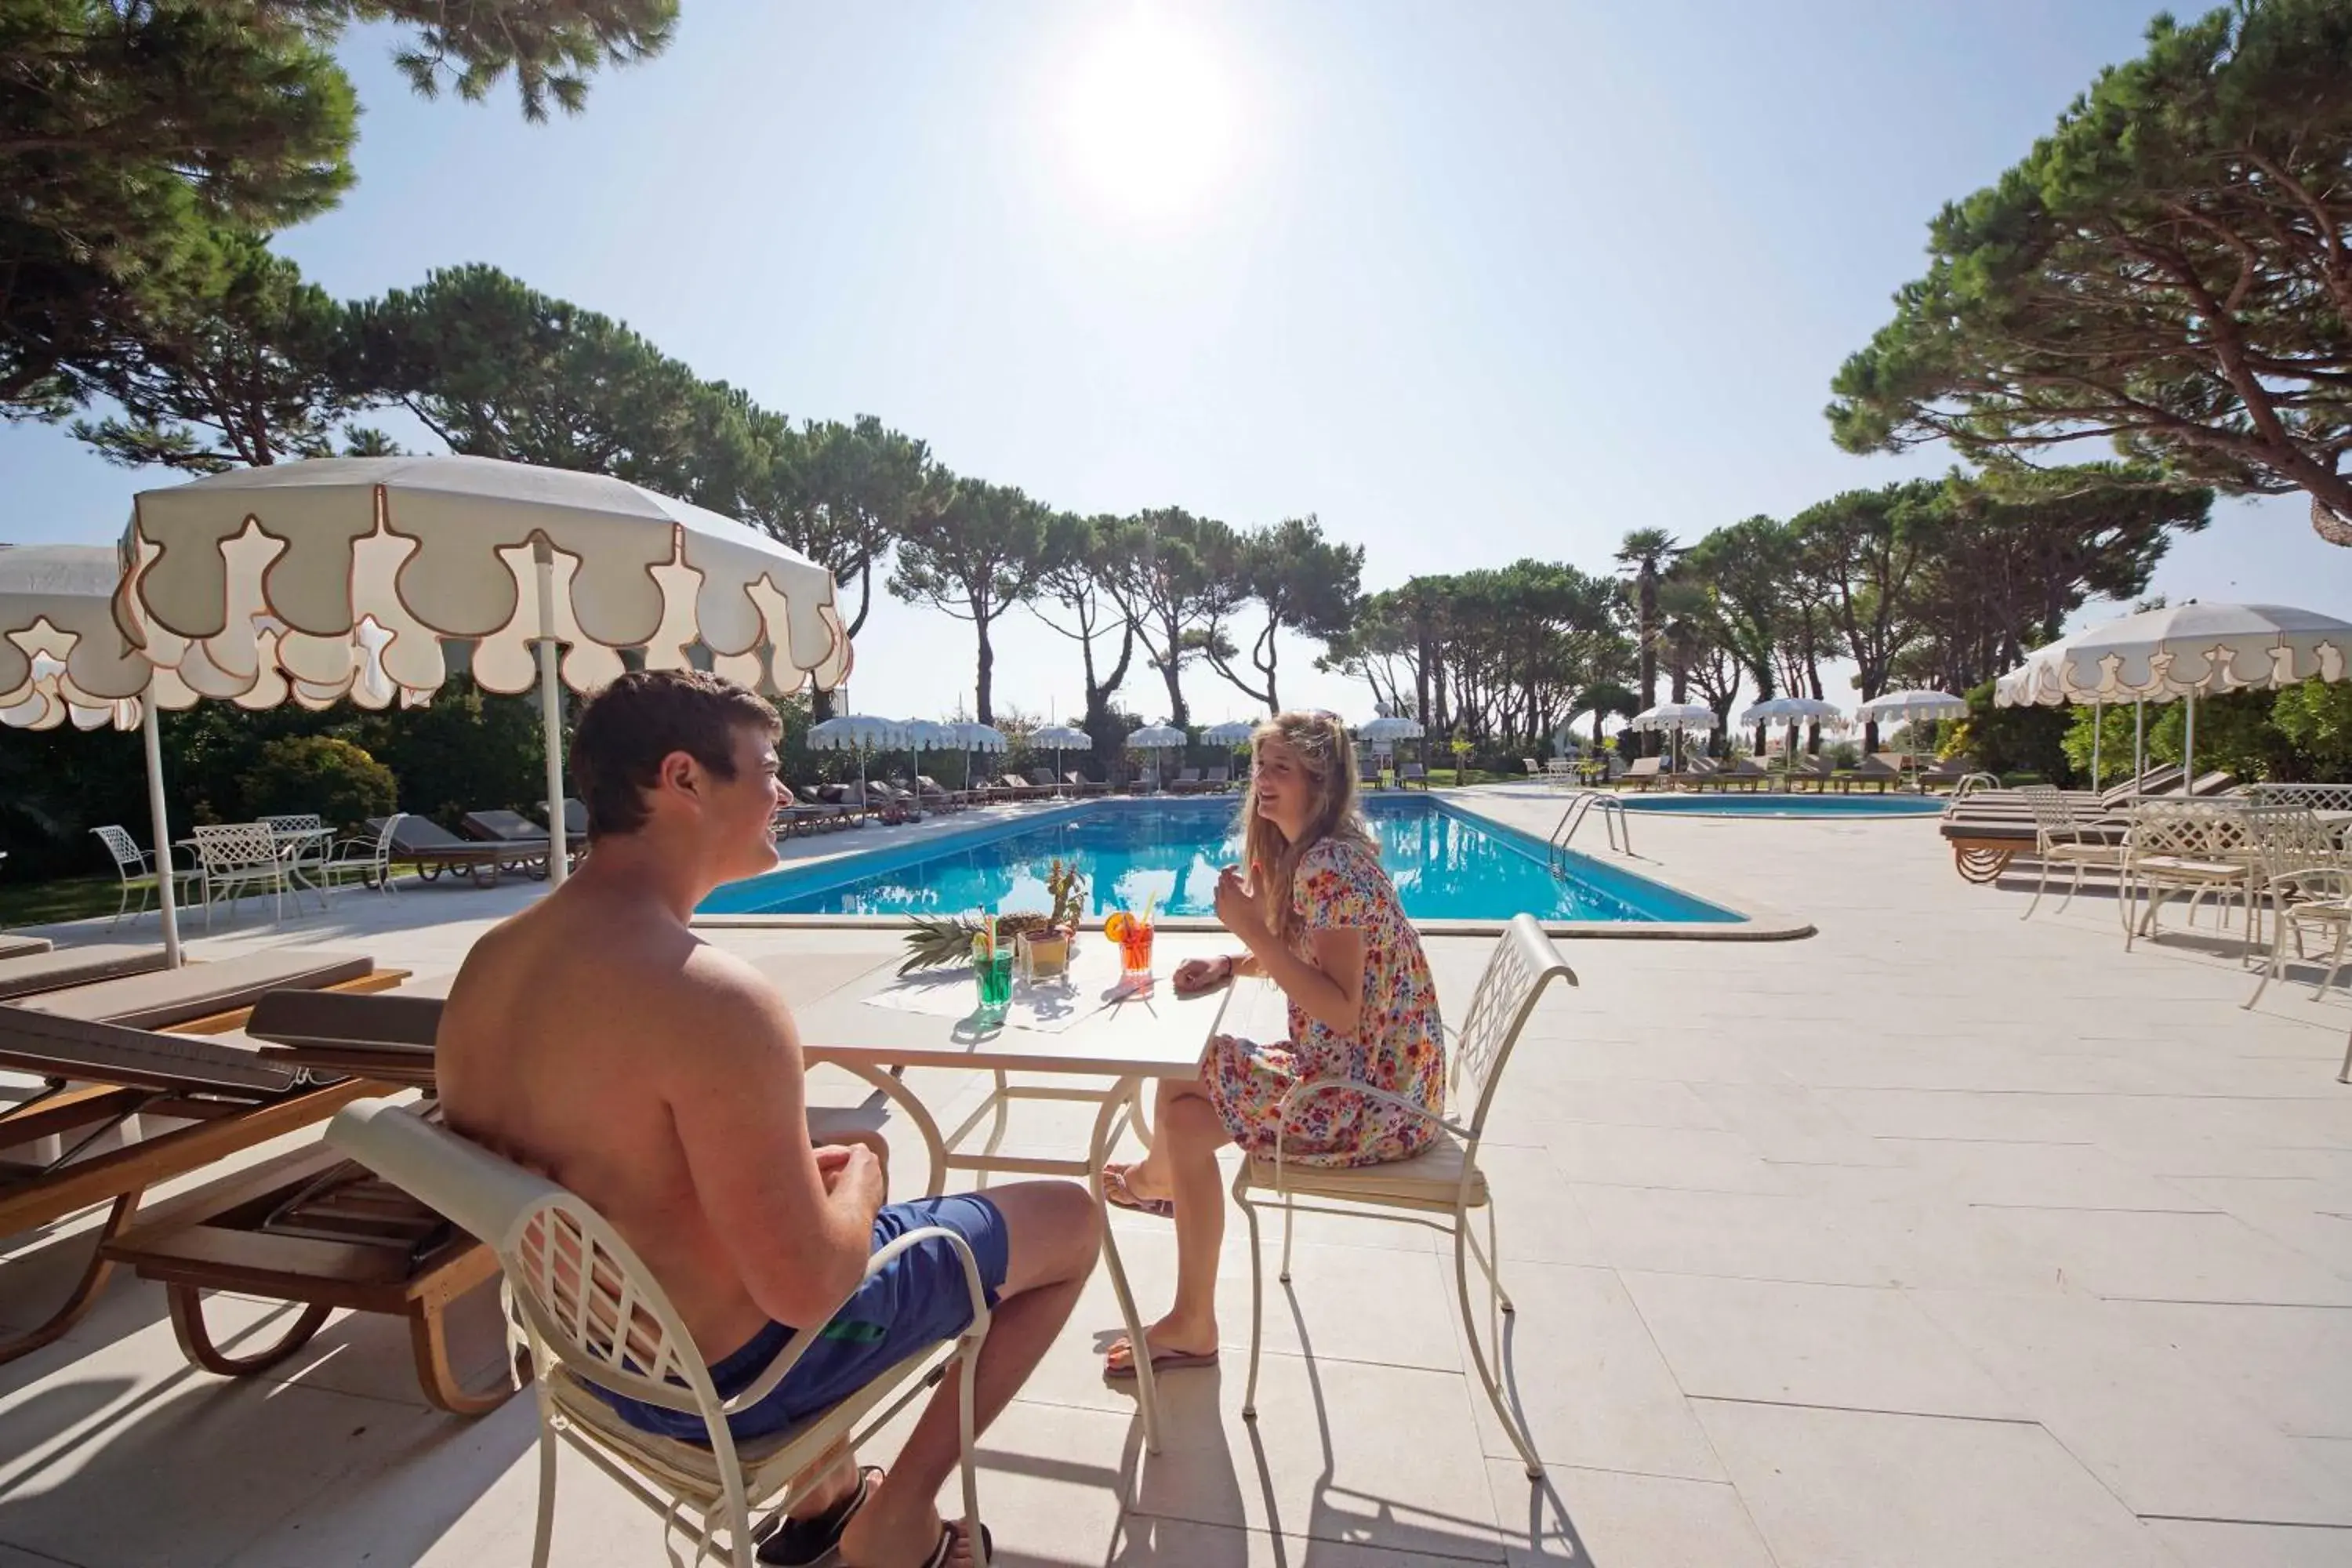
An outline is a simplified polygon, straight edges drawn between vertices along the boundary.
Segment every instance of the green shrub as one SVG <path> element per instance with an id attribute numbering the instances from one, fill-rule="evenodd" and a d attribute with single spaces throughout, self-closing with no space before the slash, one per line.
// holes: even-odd
<path id="1" fill-rule="evenodd" d="M 261 748 L 258 761 L 239 783 L 246 804 L 256 816 L 282 814 L 316 813 L 330 826 L 345 832 L 358 827 L 367 817 L 389 815 L 394 808 L 396 784 L 393 773 L 358 745 L 325 735 L 272 740 Z"/>

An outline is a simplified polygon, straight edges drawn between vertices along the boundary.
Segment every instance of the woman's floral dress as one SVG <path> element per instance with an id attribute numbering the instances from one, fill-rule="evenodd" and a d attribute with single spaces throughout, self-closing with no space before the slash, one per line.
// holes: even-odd
<path id="1" fill-rule="evenodd" d="M 1292 900 L 1301 919 L 1297 952 L 1307 957 L 1311 932 L 1328 928 L 1356 928 L 1364 934 L 1362 1009 L 1355 1035 L 1343 1035 L 1308 1016 L 1294 1000 L 1288 1006 L 1289 1040 L 1267 1045 L 1222 1035 L 1213 1041 L 1202 1072 L 1208 1093 L 1235 1142 L 1253 1153 L 1274 1154 L 1281 1098 L 1302 1080 L 1340 1076 L 1400 1096 L 1433 1111 L 1442 1111 L 1444 1090 L 1444 1045 L 1435 990 L 1421 943 L 1372 848 L 1359 842 L 1327 838 L 1308 847 L 1295 870 Z M 1352 1091 L 1325 1090 L 1293 1106 L 1282 1141 L 1285 1162 L 1323 1166 L 1352 1166 L 1402 1160 L 1425 1148 L 1436 1132 L 1433 1124 Z"/>

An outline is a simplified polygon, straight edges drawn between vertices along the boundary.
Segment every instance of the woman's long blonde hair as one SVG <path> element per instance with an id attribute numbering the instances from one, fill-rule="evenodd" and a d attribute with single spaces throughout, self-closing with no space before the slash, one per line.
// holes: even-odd
<path id="1" fill-rule="evenodd" d="M 1333 715 L 1318 712 L 1286 711 L 1259 725 L 1251 736 L 1253 761 L 1261 743 L 1279 738 L 1297 754 L 1311 782 L 1313 805 L 1299 839 L 1294 842 L 1257 809 L 1255 784 L 1244 795 L 1244 853 L 1268 927 L 1286 943 L 1295 939 L 1299 922 L 1293 907 L 1292 889 L 1297 864 L 1307 849 L 1326 837 L 1355 842 L 1371 849 L 1375 843 L 1360 808 L 1353 753 L 1344 725 Z"/>

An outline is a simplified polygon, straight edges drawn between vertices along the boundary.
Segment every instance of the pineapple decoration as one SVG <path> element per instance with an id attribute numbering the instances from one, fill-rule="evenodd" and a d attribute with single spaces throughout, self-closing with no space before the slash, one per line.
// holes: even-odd
<path id="1" fill-rule="evenodd" d="M 998 916 L 996 929 L 999 942 L 1013 942 L 1029 956 L 1024 969 L 1033 974 L 1059 973 L 1066 967 L 1082 913 L 1087 879 L 1076 864 L 1056 858 L 1051 861 L 1045 880 L 1052 906 L 1049 913 L 1020 912 Z M 911 928 L 905 935 L 907 952 L 898 973 L 903 975 L 923 969 L 965 963 L 972 952 L 974 939 L 983 931 L 986 921 L 977 914 L 940 917 L 912 916 Z"/>

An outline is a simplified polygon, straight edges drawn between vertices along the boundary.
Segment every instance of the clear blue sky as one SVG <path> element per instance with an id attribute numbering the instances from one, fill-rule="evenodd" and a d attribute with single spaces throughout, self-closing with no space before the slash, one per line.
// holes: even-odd
<path id="1" fill-rule="evenodd" d="M 1664 526 L 1687 540 L 1758 511 L 1784 516 L 1833 491 L 1947 467 L 1944 454 L 1863 460 L 1836 450 L 1820 414 L 1834 368 L 1887 317 L 1889 292 L 1920 270 L 1927 218 L 2018 159 L 2101 65 L 2138 52 L 2143 4 L 1984 0 L 1968 5 L 1489 3 L 1011 4 L 888 7 L 686 0 L 676 43 L 660 60 L 596 80 L 585 115 L 531 127 L 503 91 L 484 106 L 416 101 L 392 70 L 383 34 L 354 33 L 343 50 L 365 103 L 357 184 L 340 209 L 279 242 L 324 287 L 349 297 L 418 281 L 431 267 L 480 260 L 634 325 L 667 351 L 795 416 L 882 415 L 951 466 L 1083 512 L 1175 504 L 1245 525 L 1310 512 L 1368 552 L 1367 586 L 1535 554 L 1601 571 L 1626 529 Z M 2352 553 L 2320 543 L 2293 499 L 2222 503 L 2208 533 L 2178 545 L 2156 584 L 2169 595 L 2352 608 Z M 106 467 L 58 429 L 0 430 L 10 538 L 100 541 L 120 532 L 133 489 L 163 480 Z M 935 612 L 885 605 L 860 638 L 855 708 L 932 717 L 971 699 L 970 633 Z M 1074 649 L 1023 616 L 999 639 L 998 704 L 1067 715 L 1077 701 Z M 1366 714 L 1364 689 L 1314 674 L 1303 646 L 1287 649 L 1284 697 Z M 1202 719 L 1246 715 L 1247 701 L 1204 669 L 1187 687 Z M 1165 700 L 1146 672 L 1125 700 L 1156 718 Z"/>

